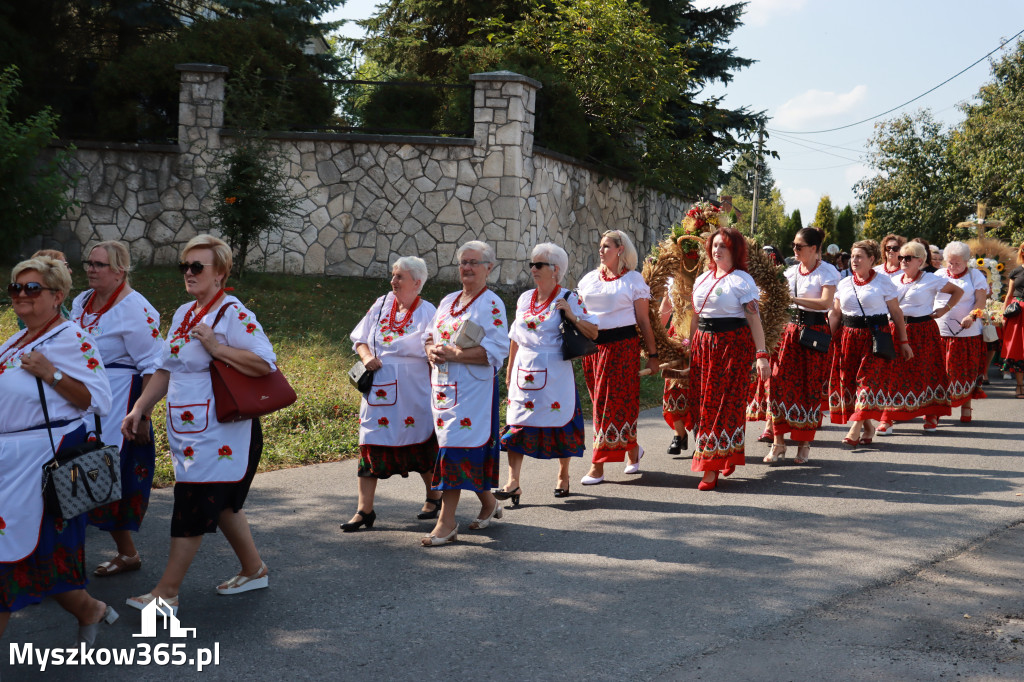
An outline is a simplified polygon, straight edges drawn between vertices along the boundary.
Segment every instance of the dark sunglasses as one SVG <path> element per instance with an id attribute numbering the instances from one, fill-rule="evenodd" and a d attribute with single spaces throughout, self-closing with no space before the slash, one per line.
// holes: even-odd
<path id="1" fill-rule="evenodd" d="M 109 267 L 111 265 L 108 263 L 98 262 L 96 261 L 86 260 L 82 261 L 82 265 L 87 269 L 101 269 L 105 267 Z"/>
<path id="2" fill-rule="evenodd" d="M 540 269 L 545 266 L 549 266 L 552 264 L 545 262 L 530 262 L 528 266 L 532 269 Z"/>
<path id="3" fill-rule="evenodd" d="M 900 248 L 899 246 L 891 247 L 893 246 L 886 246 L 885 249 L 886 252 L 898 252 Z"/>
<path id="4" fill-rule="evenodd" d="M 25 284 L 19 283 L 12 283 L 8 285 L 7 290 L 9 295 L 12 299 L 23 293 L 26 298 L 35 298 L 41 295 L 44 290 L 51 291 L 57 291 L 57 289 L 46 287 L 37 282 L 30 282 Z"/>
<path id="5" fill-rule="evenodd" d="M 805 244 L 801 244 L 793 243 L 791 245 L 794 250 L 794 251 L 798 252 L 802 250 L 802 249 L 807 247 L 810 245 Z"/>
<path id="6" fill-rule="evenodd" d="M 917 256 L 909 255 L 901 255 L 897 257 L 899 261 L 909 263 L 912 259 L 916 257 Z"/>
<path id="7" fill-rule="evenodd" d="M 200 274 L 204 269 L 206 265 L 198 261 L 190 263 L 183 262 L 178 264 L 179 271 L 183 275 L 190 271 L 194 275 Z"/>

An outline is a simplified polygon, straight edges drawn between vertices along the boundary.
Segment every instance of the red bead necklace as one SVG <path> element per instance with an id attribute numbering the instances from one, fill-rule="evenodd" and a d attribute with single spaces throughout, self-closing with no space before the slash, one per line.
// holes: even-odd
<path id="1" fill-rule="evenodd" d="M 550 305 L 558 294 L 559 288 L 556 286 L 549 297 L 539 307 L 537 306 L 538 294 L 538 289 L 534 289 L 530 300 L 529 311 L 530 314 L 536 316 L 545 311 Z"/>
<path id="2" fill-rule="evenodd" d="M 463 307 L 456 309 L 456 305 L 461 297 L 461 294 L 457 295 L 452 302 L 449 309 L 449 316 L 453 318 L 458 317 L 465 313 L 479 297 L 489 289 L 485 287 L 477 294 Z"/>
<path id="3" fill-rule="evenodd" d="M 225 290 L 222 287 L 206 306 L 201 309 L 198 314 L 194 314 L 198 305 L 198 301 L 194 303 L 190 309 L 186 312 L 182 322 L 175 331 L 171 341 L 181 338 L 186 338 L 191 331 L 210 311 L 214 305 L 223 295 Z"/>
<path id="4" fill-rule="evenodd" d="M 628 271 L 627 269 L 623 268 L 618 275 L 613 276 L 609 276 L 605 274 L 605 270 L 603 267 L 598 269 L 599 274 L 602 280 L 606 282 L 614 281 L 620 278 L 625 275 Z"/>
<path id="5" fill-rule="evenodd" d="M 398 301 L 397 297 L 394 298 L 385 329 L 397 333 L 401 332 L 412 323 L 413 315 L 421 300 L 418 295 L 413 303 L 406 312 L 404 317 L 400 320 L 397 320 L 398 310 Z"/>
<path id="6" fill-rule="evenodd" d="M 819 265 L 820 265 L 821 261 L 817 260 L 813 268 L 806 272 L 804 272 L 802 263 L 799 267 L 798 271 L 801 276 L 807 276 L 816 270 Z"/>
<path id="7" fill-rule="evenodd" d="M 919 270 L 918 272 L 910 282 L 906 282 L 906 272 L 901 277 L 901 283 L 906 284 L 912 284 L 916 282 L 922 276 L 924 272 L 923 270 Z"/>
<path id="8" fill-rule="evenodd" d="M 890 275 L 895 273 L 900 269 L 898 264 L 893 270 L 889 270 L 888 263 L 885 263 L 883 266 L 885 273 Z"/>
<path id="9" fill-rule="evenodd" d="M 966 268 L 958 274 L 953 274 L 951 270 L 947 269 L 947 272 L 952 278 L 957 279 L 962 278 L 966 273 L 968 269 L 969 268 Z"/>
<path id="10" fill-rule="evenodd" d="M 95 328 L 98 324 L 100 319 L 115 303 L 119 295 L 127 284 L 127 280 L 123 280 L 121 284 L 117 287 L 107 302 L 99 311 L 93 312 L 92 307 L 97 292 L 94 289 L 83 307 L 83 311 L 78 322 L 80 327 L 87 329 Z M 93 319 L 88 327 L 84 322 L 84 318 L 86 314 L 93 315 Z"/>
<path id="11" fill-rule="evenodd" d="M 53 326 L 54 322 L 62 319 L 60 312 L 58 310 L 57 314 L 46 323 L 41 330 L 31 337 L 21 343 L 14 345 L 10 350 L 11 353 L 0 359 L 0 367 L 3 367 L 5 363 L 17 354 L 18 351 L 23 349 L 40 338 L 44 334 Z M 27 329 L 25 333 L 27 336 Z"/>
<path id="12" fill-rule="evenodd" d="M 853 279 L 855 284 L 861 286 L 866 284 L 872 281 L 874 277 L 878 272 L 872 269 L 867 279 L 862 280 L 856 273 L 853 273 Z"/>

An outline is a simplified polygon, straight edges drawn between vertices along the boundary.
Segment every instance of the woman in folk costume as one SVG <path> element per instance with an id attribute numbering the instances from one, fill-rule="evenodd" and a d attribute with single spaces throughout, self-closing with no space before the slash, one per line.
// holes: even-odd
<path id="1" fill-rule="evenodd" d="M 1003 372 L 1013 372 L 1016 382 L 1016 399 L 1024 399 L 1024 314 L 1019 314 L 1013 317 L 1005 318 L 1003 331 L 1001 357 L 1004 359 Z M 1008 290 L 1003 305 L 1003 312 L 1014 300 L 1024 306 L 1024 242 L 1019 247 L 1016 255 L 1017 265 L 1008 273 L 1009 281 Z"/>
<path id="2" fill-rule="evenodd" d="M 551 243 L 542 243 L 533 248 L 529 265 L 536 287 L 523 293 L 518 300 L 515 319 L 509 331 L 511 341 L 507 373 L 508 405 L 506 419 L 507 427 L 501 439 L 502 449 L 507 450 L 509 477 L 503 489 L 493 492 L 499 500 L 511 499 L 518 506 L 521 494 L 521 469 L 524 456 L 540 459 L 558 459 L 559 469 L 554 493 L 555 497 L 567 497 L 570 488 L 569 473 L 570 457 L 581 457 L 584 450 L 584 427 L 572 362 L 562 358 L 560 325 L 562 314 L 590 339 L 597 338 L 596 316 L 588 314 L 577 295 L 561 287 L 560 283 L 568 267 L 568 256 L 561 247 Z"/>
<path id="3" fill-rule="evenodd" d="M 881 243 L 881 252 L 880 256 L 882 260 L 880 264 L 873 267 L 873 270 L 889 277 L 900 273 L 900 263 L 898 258 L 901 248 L 907 241 L 906 237 L 894 234 L 890 234 L 885 236 Z"/>
<path id="4" fill-rule="evenodd" d="M 907 337 L 914 355 L 913 362 L 905 362 L 898 356 L 893 362 L 884 384 L 889 398 L 876 432 L 880 436 L 891 435 L 894 421 L 905 421 L 924 416 L 924 430 L 935 430 L 939 417 L 951 414 L 948 392 L 949 380 L 945 365 L 945 356 L 936 320 L 958 303 L 963 294 L 961 289 L 947 280 L 924 270 L 929 253 L 925 246 L 916 242 L 906 242 L 900 252 L 901 272 L 891 278 L 897 289 L 897 300 L 904 316 Z M 934 300 L 939 293 L 948 295 L 949 299 L 944 305 L 937 307 Z"/>
<path id="5" fill-rule="evenodd" d="M 96 566 L 92 573 L 100 578 L 140 569 L 142 562 L 131 533 L 138 531 L 148 507 L 155 463 L 155 449 L 152 426 L 140 429 L 135 439 L 125 439 L 121 433 L 121 421 L 131 409 L 161 363 L 163 340 L 159 332 L 160 316 L 151 303 L 130 285 L 131 260 L 128 248 L 117 241 L 105 241 L 94 246 L 83 264 L 91 288 L 77 296 L 72 305 L 71 319 L 94 338 L 104 362 L 113 400 L 112 410 L 101 420 L 102 441 L 120 447 L 122 495 L 121 499 L 93 510 L 88 514 L 89 524 L 109 532 L 116 545 L 116 556 Z"/>
<path id="6" fill-rule="evenodd" d="M 482 241 L 468 241 L 457 250 L 457 258 L 462 289 L 443 298 L 429 327 L 422 337 L 432 369 L 431 380 L 433 423 L 439 446 L 432 482 L 432 489 L 442 491 L 442 508 L 434 530 L 420 541 L 426 547 L 447 544 L 457 539 L 459 527 L 455 516 L 462 489 L 476 492 L 481 504 L 480 514 L 468 525 L 470 530 L 487 528 L 493 518 L 502 518 L 502 506 L 490 491 L 498 485 L 499 452 L 498 433 L 498 394 L 497 371 L 508 355 L 509 344 L 506 313 L 502 299 L 487 288 L 487 279 L 495 263 L 494 250 Z"/>
<path id="7" fill-rule="evenodd" d="M 168 438 L 176 477 L 171 525 L 171 544 L 167 565 L 157 585 L 149 593 L 126 600 L 128 605 L 141 610 L 158 596 L 177 610 L 179 589 L 205 535 L 221 529 L 241 564 L 241 572 L 216 586 L 219 595 L 231 595 L 269 586 L 268 570 L 256 548 L 243 507 L 262 454 L 262 432 L 258 419 L 219 423 L 209 369 L 212 360 L 219 359 L 246 376 L 262 376 L 275 371 L 276 354 L 253 313 L 224 288 L 232 263 L 232 252 L 225 242 L 212 236 L 199 235 L 185 245 L 180 266 L 187 292 L 196 299 L 176 309 L 166 341 L 162 364 L 121 426 L 126 438 L 135 437 L 139 429 L 148 428 L 148 418 L 157 402 L 166 394 Z"/>
<path id="8" fill-rule="evenodd" d="M 596 339 L 599 351 L 583 359 L 585 378 L 593 407 L 594 446 L 591 468 L 581 480 L 582 485 L 600 484 L 604 479 L 604 465 L 608 462 L 626 462 L 624 472 L 628 474 L 638 473 L 643 450 L 637 441 L 640 381 L 637 367 L 641 340 L 636 332 L 639 326 L 643 344 L 648 351 L 647 367 L 656 374 L 660 366 L 655 338 L 649 316 L 650 290 L 637 268 L 638 258 L 635 247 L 624 232 L 612 229 L 602 235 L 599 249 L 600 265 L 581 279 L 577 289 L 589 313 L 596 316 L 599 333 Z"/>
<path id="9" fill-rule="evenodd" d="M 696 448 L 690 468 L 703 474 L 698 490 L 711 490 L 716 487 L 720 473 L 728 476 L 745 463 L 745 411 L 750 385 L 750 368 L 755 363 L 760 380 L 767 380 L 769 373 L 769 363 L 758 305 L 759 289 L 747 270 L 747 243 L 741 233 L 730 227 L 720 227 L 708 236 L 705 246 L 711 268 L 694 282 L 692 297 L 694 315 L 690 332 L 691 346 L 689 413 L 687 427 L 695 433 Z"/>
<path id="10" fill-rule="evenodd" d="M 785 271 L 794 306 L 790 309 L 791 319 L 778 346 L 768 385 L 768 428 L 774 441 L 764 462 L 771 465 L 781 462 L 786 456 L 785 438 L 787 434 L 797 445 L 795 463 L 804 465 L 809 459 L 810 445 L 822 423 L 821 409 L 828 378 L 831 345 L 824 351 L 802 345 L 799 340 L 803 328 L 829 335 L 828 314 L 840 278 L 838 271 L 820 256 L 824 233 L 819 228 L 807 227 L 797 232 L 793 244 L 794 254 L 798 262 Z"/>
<path id="11" fill-rule="evenodd" d="M 898 352 L 908 361 L 913 358 L 913 351 L 907 339 L 903 316 L 897 301 L 897 289 L 890 278 L 871 267 L 879 255 L 880 246 L 871 239 L 856 242 L 851 249 L 851 276 L 840 280 L 829 317 L 833 338 L 833 352 L 829 376 L 829 410 L 832 423 L 842 424 L 851 423 L 848 433 L 842 441 L 849 447 L 872 444 L 874 435 L 874 420 L 880 419 L 886 407 L 886 396 L 880 388 L 891 369 L 893 362 L 872 353 L 873 331 L 881 327 L 888 334 L 891 315 L 896 332 L 893 341 Z"/>
<path id="12" fill-rule="evenodd" d="M 985 310 L 988 294 L 988 282 L 983 273 L 968 267 L 971 256 L 970 247 L 962 242 L 950 242 L 944 249 L 946 267 L 938 270 L 935 274 L 948 280 L 964 292 L 959 302 L 950 308 L 946 295 L 940 294 L 936 302 L 947 306 L 943 315 L 938 319 L 939 329 L 944 347 L 946 368 L 950 381 L 948 395 L 952 408 L 961 407 L 960 421 L 966 423 L 972 421 L 972 399 L 987 397 L 981 387 L 984 358 L 982 339 L 982 324 L 974 318 L 973 310 Z"/>
<path id="13" fill-rule="evenodd" d="M 347 533 L 363 527 L 372 528 L 377 516 L 373 505 L 378 480 L 397 475 L 407 478 L 410 472 L 419 473 L 426 488 L 426 501 L 417 518 L 424 520 L 437 518 L 441 505 L 441 494 L 430 490 L 431 478 L 438 450 L 430 404 L 430 370 L 422 340 L 423 333 L 428 330 L 436 312 L 435 306 L 418 296 L 428 276 L 426 263 L 418 257 L 401 257 L 392 264 L 391 293 L 378 298 L 351 334 L 353 346 L 367 370 L 374 371 L 373 386 L 360 402 L 358 489 L 358 504 L 355 516 L 340 528 Z"/>
<path id="14" fill-rule="evenodd" d="M 78 641 L 93 645 L 100 622 L 113 623 L 118 615 L 112 608 L 88 595 L 84 560 L 86 514 L 67 519 L 45 512 L 42 491 L 42 466 L 54 456 L 53 443 L 59 444 L 59 455 L 85 441 L 87 425 L 83 419 L 89 411 L 105 415 L 111 404 L 110 386 L 94 339 L 61 315 L 61 305 L 71 288 L 71 277 L 63 263 L 45 256 L 26 260 L 15 266 L 8 289 L 15 315 L 27 326 L 0 345 L 0 637 L 7 627 L 11 614 L 50 595 L 79 621 Z M 45 396 L 47 420 L 39 392 Z"/>

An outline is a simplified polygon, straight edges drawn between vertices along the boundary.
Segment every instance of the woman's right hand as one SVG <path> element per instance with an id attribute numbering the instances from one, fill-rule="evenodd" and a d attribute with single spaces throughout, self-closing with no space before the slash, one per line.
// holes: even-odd
<path id="1" fill-rule="evenodd" d="M 382 363 L 379 357 L 375 356 L 368 361 L 363 361 L 364 366 L 367 370 L 372 371 L 376 371 L 382 367 Z"/>
<path id="2" fill-rule="evenodd" d="M 132 409 L 123 420 L 121 426 L 121 433 L 127 439 L 135 440 L 140 429 L 140 424 L 148 424 L 148 421 L 144 419 L 142 412 L 137 407 Z"/>

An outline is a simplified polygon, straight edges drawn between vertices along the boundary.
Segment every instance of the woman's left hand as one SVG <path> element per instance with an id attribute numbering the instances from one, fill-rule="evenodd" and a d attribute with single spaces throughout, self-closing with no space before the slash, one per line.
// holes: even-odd
<path id="1" fill-rule="evenodd" d="M 41 351 L 32 351 L 21 356 L 21 368 L 28 372 L 32 375 L 45 381 L 50 381 L 56 368 Z"/>
<path id="2" fill-rule="evenodd" d="M 759 376 L 762 381 L 768 381 L 770 374 L 770 367 L 769 360 L 765 358 L 760 358 L 756 360 L 756 368 Z"/>
<path id="3" fill-rule="evenodd" d="M 968 315 L 960 321 L 961 327 L 965 329 L 970 328 L 974 321 L 974 316 Z"/>
<path id="4" fill-rule="evenodd" d="M 201 323 L 196 326 L 191 332 L 191 337 L 195 340 L 200 341 L 208 353 L 213 357 L 214 351 L 221 343 L 217 341 L 213 329 L 208 325 Z"/>

